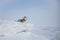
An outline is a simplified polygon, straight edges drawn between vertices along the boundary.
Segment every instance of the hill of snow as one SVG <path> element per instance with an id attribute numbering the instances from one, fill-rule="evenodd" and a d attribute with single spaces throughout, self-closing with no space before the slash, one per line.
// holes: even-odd
<path id="1" fill-rule="evenodd" d="M 59 35 L 60 31 L 60 28 L 59 30 L 60 27 L 54 27 L 44 26 L 45 27 L 42 26 L 38 27 L 34 27 L 34 25 L 30 23 L 21 23 L 13 21 L 4 20 L 0 20 L 0 40 L 60 40 L 60 35 L 59 37 L 60 33 Z"/>

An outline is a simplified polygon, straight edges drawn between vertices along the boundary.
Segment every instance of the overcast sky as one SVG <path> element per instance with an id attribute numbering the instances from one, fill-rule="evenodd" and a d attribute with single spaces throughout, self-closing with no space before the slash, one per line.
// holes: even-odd
<path id="1" fill-rule="evenodd" d="M 23 16 L 27 16 L 28 17 L 28 21 L 38 26 L 58 26 L 59 19 L 58 21 L 59 17 L 58 14 L 58 1 L 56 0 L 0 0 L 0 19 L 4 20 L 2 19 L 12 20 L 16 20 L 23 17 Z"/>

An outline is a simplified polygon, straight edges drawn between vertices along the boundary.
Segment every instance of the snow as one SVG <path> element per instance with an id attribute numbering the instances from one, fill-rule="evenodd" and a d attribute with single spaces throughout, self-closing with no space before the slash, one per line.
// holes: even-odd
<path id="1" fill-rule="evenodd" d="M 59 34 L 60 36 L 59 32 L 60 34 L 60 29 L 59 31 L 58 27 L 54 27 L 44 26 L 45 27 L 42 26 L 38 27 L 34 27 L 34 25 L 30 23 L 21 23 L 13 21 L 4 20 L 0 20 L 0 40 L 54 40 L 52 39 L 57 40 L 57 39 L 60 40 Z"/>
<path id="2" fill-rule="evenodd" d="M 13 21 L 4 20 L 0 20 L 0 35 L 9 35 L 14 34 L 25 31 L 30 31 L 32 26 L 33 26 L 33 24 L 25 23 L 21 23 Z"/>
<path id="3" fill-rule="evenodd" d="M 24 32 L 26 33 L 22 33 L 10 36 L 1 37 L 0 40 L 49 40 L 43 36 L 39 36 L 29 32 Z"/>
<path id="4" fill-rule="evenodd" d="M 42 35 L 46 37 L 51 40 L 60 40 L 60 27 L 58 26 L 36 26 L 38 27 L 34 27 L 36 28 L 32 30 L 33 32 L 34 33 L 40 35 L 38 36 Z M 36 32 L 35 33 L 35 31 L 36 31 Z"/>

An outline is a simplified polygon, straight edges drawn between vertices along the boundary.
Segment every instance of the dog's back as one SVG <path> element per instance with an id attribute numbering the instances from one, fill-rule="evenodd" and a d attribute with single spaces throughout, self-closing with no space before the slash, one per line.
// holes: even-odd
<path id="1" fill-rule="evenodd" d="M 23 19 L 18 19 L 17 23 L 18 22 L 22 22 L 22 23 L 27 21 L 27 17 L 25 16 L 24 15 Z"/>

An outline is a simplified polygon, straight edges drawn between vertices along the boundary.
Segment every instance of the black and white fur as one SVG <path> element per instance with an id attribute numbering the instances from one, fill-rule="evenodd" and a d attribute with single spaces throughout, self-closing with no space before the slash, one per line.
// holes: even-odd
<path id="1" fill-rule="evenodd" d="M 25 16 L 24 15 L 23 19 L 18 19 L 17 22 L 19 22 L 23 23 L 27 21 L 27 17 Z"/>

